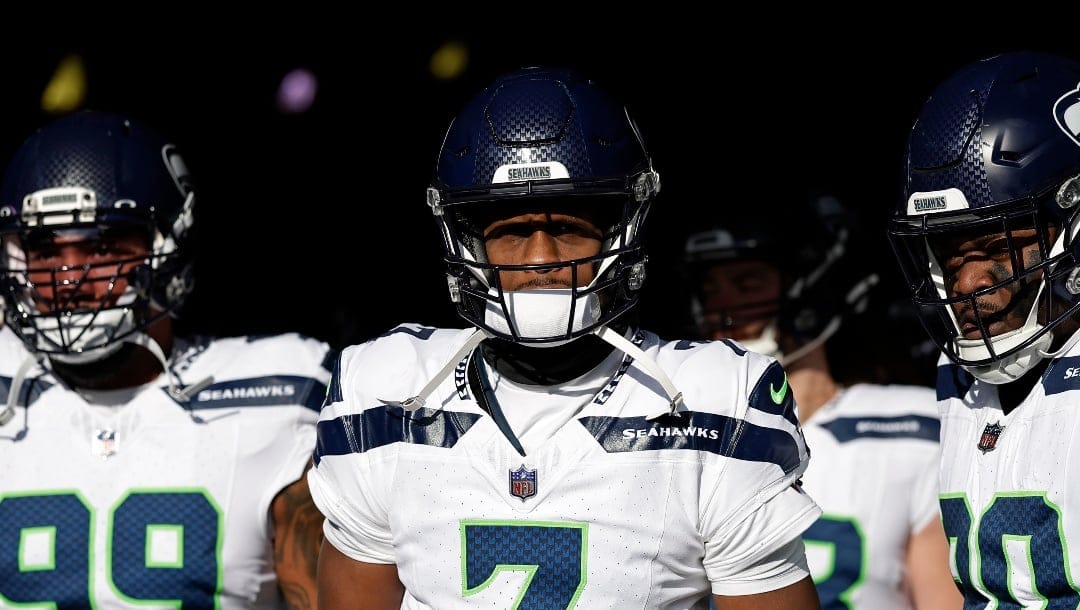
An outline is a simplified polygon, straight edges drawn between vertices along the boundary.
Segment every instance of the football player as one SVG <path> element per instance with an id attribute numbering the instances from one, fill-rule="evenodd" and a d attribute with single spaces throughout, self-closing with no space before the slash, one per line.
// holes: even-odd
<path id="1" fill-rule="evenodd" d="M 30 135 L 10 160 L 0 191 L 0 286 L 5 304 L 6 326 L 0 333 L 0 379 L 6 392 L 0 423 L 0 607 L 112 608 L 131 607 L 236 608 L 315 608 L 315 566 L 322 522 L 302 476 L 314 446 L 316 420 L 334 358 L 326 343 L 292 333 L 261 337 L 182 337 L 174 333 L 174 319 L 192 288 L 196 189 L 178 148 L 136 118 L 85 109 L 58 119 Z"/>
<path id="2" fill-rule="evenodd" d="M 816 195 L 778 205 L 747 208 L 716 221 L 710 229 L 692 234 L 686 239 L 684 265 L 695 331 L 703 339 L 739 341 L 742 346 L 778 358 L 786 369 L 812 459 L 803 479 L 806 491 L 825 512 L 804 534 L 808 559 L 823 609 L 956 609 L 962 604 L 948 566 L 948 548 L 937 503 L 938 418 L 934 388 L 882 382 L 867 374 L 873 367 L 850 364 L 841 341 L 869 304 L 878 275 L 866 265 L 860 266 L 856 216 L 834 197 Z M 865 360 L 866 349 L 855 356 Z"/>
<path id="3" fill-rule="evenodd" d="M 443 241 L 450 297 L 468 329 L 445 329 L 406 324 L 341 353 L 320 419 L 315 465 L 309 474 L 313 497 L 327 518 L 319 571 L 320 602 L 334 608 L 631 608 L 655 610 L 721 608 L 818 608 L 800 535 L 821 513 L 797 484 L 808 459 L 783 368 L 776 360 L 730 344 L 664 340 L 637 325 L 634 314 L 647 269 L 641 238 L 661 184 L 638 130 L 624 108 L 593 82 L 567 70 L 533 67 L 502 75 L 470 101 L 449 126 L 426 197 Z"/>
<path id="4" fill-rule="evenodd" d="M 969 608 L 1076 607 L 1080 601 L 1075 575 L 1080 573 L 1080 509 L 1072 482 L 1080 449 L 1076 408 L 1080 390 L 1077 313 L 1080 303 L 1077 229 L 1080 191 L 1080 62 L 1048 53 L 1019 51 L 1000 54 L 965 65 L 939 84 L 922 107 L 907 140 L 905 196 L 892 215 L 889 236 L 924 326 L 942 352 L 937 388 L 942 420 L 941 506 L 946 534 L 952 542 L 954 575 Z"/>

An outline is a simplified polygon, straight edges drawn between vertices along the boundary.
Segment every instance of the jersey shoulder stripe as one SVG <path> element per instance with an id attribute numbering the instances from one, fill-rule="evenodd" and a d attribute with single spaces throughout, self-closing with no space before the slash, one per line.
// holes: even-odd
<path id="1" fill-rule="evenodd" d="M 1080 389 L 1080 356 L 1061 357 L 1052 363 L 1048 368 L 1041 381 L 1044 388 L 1044 392 L 1047 396 Z"/>
<path id="2" fill-rule="evenodd" d="M 885 439 L 914 439 L 938 442 L 940 433 L 940 421 L 936 418 L 918 415 L 908 415 L 892 417 L 842 417 L 820 424 L 820 427 L 828 431 L 840 443 L 866 438 Z"/>
<path id="3" fill-rule="evenodd" d="M 743 356 L 749 351 L 744 348 L 738 343 L 733 340 L 729 339 L 722 339 L 721 342 L 729 347 L 735 354 L 739 356 Z"/>
<path id="4" fill-rule="evenodd" d="M 950 363 L 938 365 L 937 370 L 936 388 L 938 401 L 953 398 L 963 398 L 967 393 L 975 381 L 975 377 L 958 365 Z"/>
<path id="5" fill-rule="evenodd" d="M 773 361 L 759 378 L 752 390 L 749 399 L 749 407 L 769 414 L 780 415 L 794 426 L 798 426 L 798 419 L 795 408 L 793 393 L 790 388 L 785 370 L 778 361 Z"/>
<path id="6" fill-rule="evenodd" d="M 404 400 L 413 396 L 425 385 L 472 334 L 468 329 L 442 329 L 411 324 L 401 324 L 370 340 L 343 348 L 333 367 L 326 407 L 333 405 L 358 411 L 375 405 L 374 400 Z M 430 396 L 432 405 L 446 396 Z"/>
<path id="7" fill-rule="evenodd" d="M 481 415 L 468 413 L 422 408 L 410 414 L 400 407 L 385 406 L 368 409 L 360 413 L 342 415 L 337 418 L 319 421 L 317 425 L 317 441 L 313 459 L 317 465 L 324 456 L 360 453 L 395 443 L 407 443 L 446 448 L 452 448 L 469 429 L 480 419 Z"/>
<path id="8" fill-rule="evenodd" d="M 384 338 L 396 334 L 406 334 L 422 341 L 427 341 L 440 329 L 433 327 L 412 323 L 403 323 L 391 328 L 381 334 L 376 338 Z"/>
<path id="9" fill-rule="evenodd" d="M 235 379 L 212 384 L 196 393 L 188 404 L 194 409 L 216 409 L 220 408 L 276 406 L 296 404 L 317 412 L 321 409 L 327 386 L 318 380 L 308 377 L 292 375 L 270 375 L 243 379 Z"/>
<path id="10" fill-rule="evenodd" d="M 724 341 L 694 342 L 680 350 L 680 343 L 660 341 L 655 349 L 657 362 L 666 369 L 675 385 L 684 392 L 685 420 L 669 418 L 656 421 L 664 426 L 642 421 L 626 433 L 625 443 L 633 438 L 640 448 L 663 447 L 667 442 L 676 447 L 691 446 L 678 435 L 692 426 L 695 442 L 706 444 L 701 450 L 740 460 L 774 464 L 788 474 L 805 469 L 807 451 L 797 415 L 796 405 L 786 372 L 778 360 L 759 353 L 741 350 L 739 343 Z M 618 447 L 624 426 L 606 434 L 605 446 Z M 649 414 L 639 411 L 621 413 L 625 416 L 645 416 Z M 698 429 L 717 430 L 716 439 L 709 431 L 698 437 Z M 663 426 L 682 430 L 665 432 Z"/>
<path id="11" fill-rule="evenodd" d="M 345 352 L 342 352 L 337 354 L 331 369 L 331 378 L 328 384 L 324 401 L 322 405 L 324 408 L 332 404 L 342 402 L 343 396 L 341 385 L 342 361 Z"/>
<path id="12" fill-rule="evenodd" d="M 714 414 L 686 412 L 679 417 L 650 421 L 643 417 L 609 417 L 587 416 L 578 420 L 607 453 L 616 453 L 670 449 L 701 451 L 747 461 L 771 462 L 789 473 L 799 466 L 800 451 L 796 440 L 788 432 Z M 421 409 L 409 416 L 399 407 L 379 407 L 318 422 L 318 438 L 315 453 L 316 464 L 325 456 L 359 453 L 398 442 L 448 448 L 452 448 L 482 416 L 478 414 L 440 410 Z"/>
<path id="13" fill-rule="evenodd" d="M 17 405 L 30 406 L 46 391 L 55 385 L 39 376 L 25 379 L 20 389 L 16 402 Z M 4 376 L 0 376 L 0 397 L 6 405 L 11 389 L 12 377 Z"/>
<path id="14" fill-rule="evenodd" d="M 607 453 L 662 450 L 667 449 L 703 451 L 745 461 L 768 462 L 775 464 L 788 473 L 796 469 L 800 463 L 800 448 L 797 441 L 789 432 L 752 423 L 727 416 L 703 412 L 684 412 L 676 417 L 666 417 L 651 421 L 642 416 L 632 417 L 609 417 L 595 416 L 581 417 L 579 421 Z"/>

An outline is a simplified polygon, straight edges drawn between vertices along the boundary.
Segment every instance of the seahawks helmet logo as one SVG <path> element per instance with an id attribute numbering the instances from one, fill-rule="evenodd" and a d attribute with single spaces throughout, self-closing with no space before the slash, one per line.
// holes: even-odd
<path id="1" fill-rule="evenodd" d="M 1053 108 L 1054 119 L 1057 124 L 1073 142 L 1080 146 L 1080 84 L 1077 88 L 1070 91 L 1058 99 Z"/>

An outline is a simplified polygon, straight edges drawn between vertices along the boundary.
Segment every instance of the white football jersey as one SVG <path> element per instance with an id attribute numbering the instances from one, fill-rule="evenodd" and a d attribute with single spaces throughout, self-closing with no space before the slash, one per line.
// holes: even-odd
<path id="1" fill-rule="evenodd" d="M 165 375 L 153 383 L 127 390 L 86 392 L 69 390 L 48 372 L 33 368 L 21 387 L 15 416 L 0 429 L 0 607 L 118 608 L 218 608 L 222 609 L 283 608 L 273 569 L 269 508 L 276 493 L 300 477 L 315 445 L 315 424 L 334 360 L 327 345 L 312 339 L 291 335 L 176 342 L 172 364 L 184 386 L 212 377 L 212 381 L 185 403 L 169 396 Z M 6 401 L 14 373 L 27 355 L 21 342 L 7 329 L 0 330 L 0 381 Z"/>
<path id="2" fill-rule="evenodd" d="M 951 545 L 953 575 L 963 591 L 967 607 L 1020 608 L 1078 608 L 1080 601 L 1080 444 L 1080 346 L 1073 346 L 1066 354 L 1053 360 L 1025 399 L 1006 416 L 998 400 L 998 386 L 979 381 L 943 357 L 939 363 L 937 387 L 942 423 L 941 507 L 945 529 Z"/>
<path id="3" fill-rule="evenodd" d="M 857 384 L 848 388 L 804 422 L 804 433 L 813 458 L 803 478 L 805 491 L 822 507 L 823 514 L 803 536 L 808 558 L 823 610 L 907 610 L 913 606 L 903 586 L 908 538 L 941 517 L 938 509 L 939 423 L 935 392 L 931 387 Z"/>
<path id="4" fill-rule="evenodd" d="M 661 367 L 684 396 L 686 410 L 679 417 L 645 418 L 664 410 L 668 401 L 659 385 L 631 357 L 618 355 L 594 393 L 582 398 L 580 410 L 524 456 L 515 449 L 494 418 L 479 405 L 469 378 L 474 363 L 467 355 L 418 412 L 408 413 L 385 402 L 412 397 L 462 346 L 472 331 L 401 325 L 382 337 L 342 351 L 320 418 L 315 464 L 308 477 L 316 503 L 327 517 L 326 536 L 342 553 L 359 561 L 396 564 L 406 591 L 403 609 L 566 607 L 664 610 L 708 607 L 710 593 L 741 594 L 777 588 L 754 571 L 756 561 L 793 542 L 820 515 L 820 510 L 796 485 L 808 458 L 784 370 L 775 359 L 745 351 L 732 342 L 668 342 L 640 331 L 632 339 Z"/>

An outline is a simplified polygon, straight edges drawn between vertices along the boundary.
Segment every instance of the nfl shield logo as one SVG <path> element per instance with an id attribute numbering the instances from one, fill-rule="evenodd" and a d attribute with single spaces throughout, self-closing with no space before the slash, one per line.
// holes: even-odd
<path id="1" fill-rule="evenodd" d="M 995 449 L 997 442 L 1005 427 L 996 422 L 991 424 L 987 424 L 979 440 L 978 447 L 984 454 Z"/>
<path id="2" fill-rule="evenodd" d="M 91 451 L 93 455 L 103 458 L 107 458 L 117 453 L 118 449 L 118 442 L 115 431 L 110 429 L 96 429 L 91 438 Z"/>
<path id="3" fill-rule="evenodd" d="M 536 494 L 537 480 L 537 473 L 536 469 L 528 470 L 523 463 L 518 469 L 509 471 L 510 494 L 515 497 L 520 497 L 523 503 L 526 498 L 532 497 Z"/>

